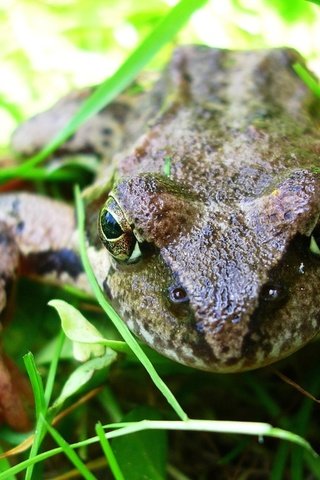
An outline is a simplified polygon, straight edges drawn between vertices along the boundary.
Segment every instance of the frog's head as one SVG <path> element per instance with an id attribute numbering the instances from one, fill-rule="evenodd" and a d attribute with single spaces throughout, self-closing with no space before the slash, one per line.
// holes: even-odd
<path id="1" fill-rule="evenodd" d="M 113 258 L 112 265 L 105 282 L 105 288 L 131 329 L 150 345 L 164 355 L 191 366 L 221 372 L 242 370 L 263 366 L 287 355 L 298 348 L 314 335 L 319 329 L 320 300 L 314 301 L 320 276 L 320 263 L 311 258 L 308 238 L 319 216 L 319 178 L 308 170 L 293 172 L 256 198 L 225 204 L 200 199 L 174 181 L 160 174 L 141 174 L 120 180 L 114 187 L 100 213 L 99 224 L 101 240 Z"/>

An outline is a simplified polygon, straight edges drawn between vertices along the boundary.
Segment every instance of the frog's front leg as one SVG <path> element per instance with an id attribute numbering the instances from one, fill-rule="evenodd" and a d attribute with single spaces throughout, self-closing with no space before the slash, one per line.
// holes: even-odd
<path id="1" fill-rule="evenodd" d="M 87 289 L 84 275 L 79 257 L 74 248 L 74 239 L 75 221 L 73 209 L 65 204 L 32 194 L 19 193 L 0 196 L 0 315 L 5 313 L 10 289 L 16 277 L 19 273 L 47 277 L 47 279 L 56 283 L 70 283 L 75 284 L 81 288 Z M 0 420 L 19 430 L 23 430 L 30 427 L 24 403 L 28 401 L 29 393 L 24 384 L 25 380 L 12 363 L 5 355 L 0 355 Z"/>
<path id="2" fill-rule="evenodd" d="M 63 203 L 47 198 L 27 193 L 8 194 L 0 197 L 0 244 L 1 250 L 0 277 L 2 281 L 2 290 L 0 298 L 5 299 L 5 290 L 13 279 L 17 270 L 23 274 L 29 274 L 35 276 L 44 276 L 50 281 L 57 283 L 68 283 L 75 284 L 82 288 L 87 289 L 81 263 L 75 248 L 75 220 L 73 208 Z"/>

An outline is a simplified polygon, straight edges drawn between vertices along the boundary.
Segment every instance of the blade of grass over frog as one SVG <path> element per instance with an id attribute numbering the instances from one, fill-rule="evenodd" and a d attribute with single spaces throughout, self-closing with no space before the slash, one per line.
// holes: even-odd
<path id="1" fill-rule="evenodd" d="M 145 420 L 133 423 L 127 422 L 110 424 L 103 427 L 104 429 L 111 428 L 117 428 L 104 434 L 109 440 L 124 435 L 141 431 L 147 429 L 158 429 L 192 431 L 204 431 L 214 433 L 225 433 L 249 435 L 260 437 L 266 436 L 285 440 L 303 447 L 311 456 L 315 465 L 320 466 L 318 455 L 307 441 L 298 435 L 283 429 L 273 428 L 271 424 L 256 422 L 244 422 L 222 421 L 204 420 L 190 419 L 186 421 L 169 421 Z M 45 460 L 62 452 L 62 448 L 60 447 L 38 454 L 36 457 L 24 461 L 19 464 L 12 467 L 6 472 L 0 474 L 0 480 L 7 480 L 11 475 L 16 474 L 22 471 L 28 466 Z M 78 448 L 92 444 L 99 442 L 99 437 L 95 436 L 79 442 L 69 445 L 73 449 Z"/>
<path id="2" fill-rule="evenodd" d="M 77 454 L 58 432 L 52 427 L 48 423 L 44 417 L 43 420 L 47 429 L 52 437 L 55 441 L 61 448 L 63 452 L 73 464 L 84 479 L 89 480 L 96 480 L 96 478 L 88 469 Z"/>
<path id="3" fill-rule="evenodd" d="M 293 68 L 298 75 L 304 82 L 314 94 L 320 97 L 320 86 L 318 82 L 314 76 L 302 65 L 298 63 L 293 64 Z"/>
<path id="4" fill-rule="evenodd" d="M 8 168 L 4 169 L 0 172 L 0 179 L 5 179 L 10 178 L 14 175 L 22 175 L 30 168 L 35 166 L 48 156 L 71 135 L 77 130 L 77 128 L 106 105 L 130 84 L 139 72 L 165 44 L 169 42 L 178 32 L 196 10 L 204 6 L 208 0 L 182 0 L 175 5 L 155 28 L 140 45 L 133 52 L 112 76 L 102 83 L 94 92 L 90 97 L 86 99 L 76 114 L 64 128 L 37 154 L 17 169 Z"/>
<path id="5" fill-rule="evenodd" d="M 101 446 L 106 457 L 111 470 L 116 480 L 125 480 L 120 468 L 120 467 L 115 456 L 108 440 L 106 436 L 102 426 L 100 422 L 96 425 L 96 432 L 99 438 Z"/>
<path id="6" fill-rule="evenodd" d="M 100 305 L 107 314 L 118 330 L 120 334 L 127 343 L 133 352 L 141 362 L 149 374 L 153 382 L 162 393 L 180 418 L 184 420 L 188 418 L 186 413 L 183 410 L 168 387 L 158 374 L 149 359 L 131 333 L 120 317 L 106 299 L 98 284 L 89 261 L 85 245 L 84 226 L 84 210 L 79 188 L 76 188 L 75 192 L 76 200 L 76 207 L 78 223 L 79 242 L 81 258 L 87 275 L 94 293 Z"/>

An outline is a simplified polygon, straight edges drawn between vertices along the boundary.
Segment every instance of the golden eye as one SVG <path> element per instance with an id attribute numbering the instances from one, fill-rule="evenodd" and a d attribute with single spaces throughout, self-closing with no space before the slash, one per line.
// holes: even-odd
<path id="1" fill-rule="evenodd" d="M 99 219 L 99 232 L 101 241 L 113 257 L 120 262 L 129 263 L 137 262 L 141 256 L 141 251 L 137 240 L 121 208 L 116 200 L 110 195 L 100 212 Z"/>

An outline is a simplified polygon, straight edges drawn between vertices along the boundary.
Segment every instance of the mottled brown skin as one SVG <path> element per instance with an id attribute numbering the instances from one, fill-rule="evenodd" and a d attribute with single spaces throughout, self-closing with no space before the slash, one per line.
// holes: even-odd
<path id="1" fill-rule="evenodd" d="M 188 47 L 177 50 L 167 71 L 150 96 L 157 99 L 161 114 L 148 120 L 149 131 L 141 136 L 132 148 L 118 157 L 118 181 L 112 190 L 139 239 L 146 240 L 147 251 L 136 265 L 121 266 L 114 261 L 105 282 L 115 303 L 131 328 L 157 350 L 172 358 L 188 365 L 219 372 L 238 371 L 266 365 L 291 353 L 317 334 L 319 327 L 320 299 L 318 293 L 320 263 L 309 252 L 309 237 L 318 220 L 320 204 L 320 178 L 313 168 L 319 165 L 318 154 L 319 136 L 317 120 L 310 113 L 315 110 L 316 100 L 292 69 L 292 63 L 301 59 L 292 51 L 283 49 L 246 52 L 231 52 L 200 47 Z M 190 302 L 176 304 L 170 302 L 168 293 L 175 285 L 186 290 Z M 172 159 L 169 178 L 164 175 L 164 164 L 167 157 Z"/>
<path id="2" fill-rule="evenodd" d="M 294 52 L 287 49 L 236 52 L 192 46 L 177 49 L 166 71 L 151 91 L 136 97 L 124 96 L 105 110 L 63 147 L 62 151 L 98 152 L 103 163 L 95 184 L 84 192 L 87 208 L 88 250 L 99 281 L 129 326 L 140 338 L 165 355 L 187 365 L 211 371 L 230 372 L 261 367 L 288 355 L 313 338 L 319 331 L 320 296 L 318 290 L 320 275 L 320 260 L 309 252 L 310 235 L 318 222 L 320 210 L 320 177 L 314 167 L 319 167 L 319 142 L 318 119 L 315 115 L 317 100 L 293 71 L 292 64 L 302 59 Z M 66 226 L 61 209 L 65 208 L 70 219 L 70 208 L 39 197 L 17 195 L 0 199 L 0 212 L 4 211 L 2 205 L 15 201 L 17 206 L 0 217 L 3 231 L 9 231 L 16 248 L 12 262 L 0 263 L 1 283 L 13 278 L 12 264 L 21 262 L 37 275 L 37 254 L 42 251 L 43 270 L 49 272 L 58 281 L 83 283 L 83 275 L 66 253 L 75 249 L 72 237 L 73 219 Z M 97 226 L 99 211 L 111 190 L 140 244 L 142 255 L 137 263 L 127 264 L 111 258 L 100 240 Z M 39 116 L 19 130 L 14 139 L 14 148 L 22 153 L 33 153 L 54 134 L 56 127 L 50 111 Z M 26 250 L 32 231 L 32 214 L 22 213 L 23 198 L 38 208 L 46 202 L 49 215 L 42 215 L 39 235 L 33 231 L 32 252 Z M 63 117 L 59 124 L 66 122 L 78 101 L 75 95 L 55 106 L 53 118 Z M 52 217 L 57 231 L 62 228 L 65 240 L 57 242 L 52 227 Z M 186 294 L 185 301 L 174 301 L 172 293 L 175 289 Z M 46 262 L 46 254 L 51 252 L 60 261 Z M 4 289 L 0 290 L 0 301 L 4 309 Z M 116 164 L 114 186 L 109 182 Z M 36 132 L 45 124 L 41 138 Z M 63 108 L 70 101 L 74 107 Z M 64 265 L 70 274 L 63 275 Z"/>

